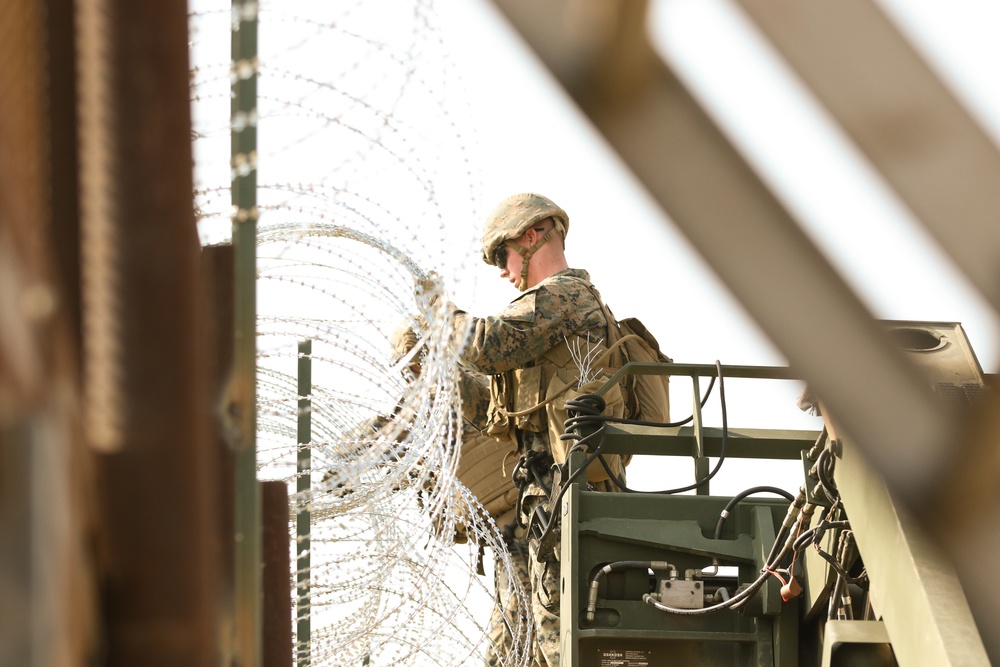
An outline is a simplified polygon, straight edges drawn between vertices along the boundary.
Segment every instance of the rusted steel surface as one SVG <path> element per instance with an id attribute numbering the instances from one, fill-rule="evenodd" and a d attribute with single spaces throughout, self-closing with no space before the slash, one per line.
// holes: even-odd
<path id="1" fill-rule="evenodd" d="M 109 107 L 81 113 L 113 114 L 106 179 L 113 214 L 110 223 L 115 247 L 115 290 L 122 417 L 120 450 L 100 458 L 108 559 L 104 598 L 107 665 L 215 665 L 217 653 L 217 588 L 219 576 L 215 490 L 218 461 L 212 446 L 207 378 L 201 323 L 203 317 L 199 243 L 192 210 L 191 137 L 188 84 L 187 6 L 178 0 L 152 4 L 113 0 L 103 3 L 106 46 L 109 55 L 108 98 L 88 101 Z"/>
<path id="2" fill-rule="evenodd" d="M 217 458 L 216 481 L 211 495 L 218 527 L 218 541 L 220 576 L 217 586 L 220 634 L 224 639 L 220 647 L 220 664 L 232 665 L 234 647 L 232 642 L 235 613 L 234 602 L 234 544 L 235 456 L 222 434 L 220 413 L 224 408 L 225 387 L 232 371 L 233 353 L 233 336 L 234 254 L 232 245 L 220 245 L 202 248 L 202 272 L 205 291 L 203 329 L 206 348 L 209 352 L 206 362 L 211 407 L 215 423 L 221 425 L 212 432 L 212 450 Z"/>
<path id="3" fill-rule="evenodd" d="M 263 595 L 261 664 L 270 667 L 292 667 L 293 647 L 291 617 L 292 607 L 289 506 L 288 487 L 284 481 L 265 481 L 261 484 L 262 522 L 262 591 Z"/>
<path id="4" fill-rule="evenodd" d="M 65 134 L 54 132 L 54 126 L 73 114 L 72 87 L 65 86 L 65 75 L 73 63 L 65 47 L 66 10 L 61 4 L 13 0 L 0 4 L 0 191 L 0 545 L 0 665 L 57 665 L 88 664 L 97 652 L 97 611 L 94 554 L 93 462 L 79 437 L 74 311 L 76 301 L 74 266 L 64 270 L 59 233 L 72 237 L 75 224 L 72 174 L 74 165 Z M 69 165 L 60 151 L 69 149 Z M 54 203 L 56 193 L 66 198 Z"/>

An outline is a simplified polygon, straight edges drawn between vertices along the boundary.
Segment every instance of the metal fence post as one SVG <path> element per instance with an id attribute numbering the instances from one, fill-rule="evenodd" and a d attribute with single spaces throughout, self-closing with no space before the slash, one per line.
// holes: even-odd
<path id="1" fill-rule="evenodd" d="M 235 556 L 236 642 L 237 664 L 241 667 L 259 667 L 261 660 L 262 587 L 261 582 L 261 497 L 256 475 L 256 170 L 256 78 L 258 66 L 257 51 L 257 2 L 253 0 L 234 0 L 232 42 L 231 162 L 233 217 L 233 242 L 235 253 L 235 333 L 233 403 L 238 414 L 234 415 L 239 438 L 236 454 L 236 552 Z"/>
<path id="2" fill-rule="evenodd" d="M 308 667 L 310 663 L 310 620 L 311 611 L 310 588 L 310 571 L 311 497 L 296 514 L 297 541 L 296 588 L 296 645 L 297 667 Z M 298 343 L 297 480 L 296 491 L 307 494 L 311 489 L 311 426 L 312 406 L 311 402 L 312 386 L 312 341 L 305 340 Z"/>

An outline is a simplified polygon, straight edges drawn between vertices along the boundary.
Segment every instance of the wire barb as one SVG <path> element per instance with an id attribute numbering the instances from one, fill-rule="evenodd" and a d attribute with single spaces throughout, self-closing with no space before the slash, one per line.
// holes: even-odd
<path id="1" fill-rule="evenodd" d="M 595 360 L 601 356 L 604 351 L 602 338 L 592 345 L 590 339 L 590 332 L 587 333 L 585 346 L 581 341 L 581 337 L 575 335 L 571 341 L 565 334 L 564 339 L 567 344 L 572 360 L 578 371 L 579 377 L 577 388 L 581 388 L 597 379 L 600 373 L 600 369 L 593 366 Z"/>

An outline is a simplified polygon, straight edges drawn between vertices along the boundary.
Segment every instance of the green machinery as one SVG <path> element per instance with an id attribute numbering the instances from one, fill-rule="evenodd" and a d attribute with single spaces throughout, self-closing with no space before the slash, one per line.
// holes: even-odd
<path id="1" fill-rule="evenodd" d="M 771 667 L 854 665 L 989 665 L 958 579 L 849 445 L 839 438 L 826 416 L 822 431 L 757 430 L 704 427 L 698 400 L 689 426 L 652 426 L 623 423 L 594 423 L 576 428 L 583 445 L 570 453 L 569 475 L 581 468 L 599 445 L 600 453 L 692 457 L 700 484 L 695 495 L 652 493 L 595 493 L 575 481 L 568 484 L 561 501 L 562 623 L 562 663 L 568 667 L 738 666 Z M 915 355 L 942 397 L 952 401 L 957 393 L 969 400 L 986 386 L 959 324 L 887 322 L 904 350 Z M 709 459 L 726 457 L 803 461 L 802 488 L 793 503 L 754 487 L 732 498 L 709 495 Z M 790 379 L 787 368 L 634 364 L 621 371 L 692 377 L 696 397 L 699 377 Z"/>

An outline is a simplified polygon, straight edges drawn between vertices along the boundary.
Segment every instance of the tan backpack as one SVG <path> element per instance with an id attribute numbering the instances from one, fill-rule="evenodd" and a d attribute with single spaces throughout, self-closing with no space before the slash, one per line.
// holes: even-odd
<path id="1" fill-rule="evenodd" d="M 662 423 L 668 423 L 670 419 L 669 410 L 669 375 L 642 375 L 634 374 L 626 383 L 628 398 L 627 410 L 632 420 Z M 618 322 L 623 341 L 624 353 L 628 362 L 647 363 L 672 363 L 672 360 L 660 351 L 658 342 L 637 318 L 627 318 Z"/>
<path id="2" fill-rule="evenodd" d="M 601 304 L 608 326 L 608 347 L 620 349 L 624 359 L 622 365 L 629 362 L 644 363 L 673 363 L 671 359 L 661 352 L 658 342 L 641 321 L 636 318 L 628 318 L 618 321 L 594 288 L 587 283 L 591 291 Z M 669 423 L 669 375 L 646 375 L 632 374 L 626 381 L 626 417 L 633 420 L 661 423 Z"/>

